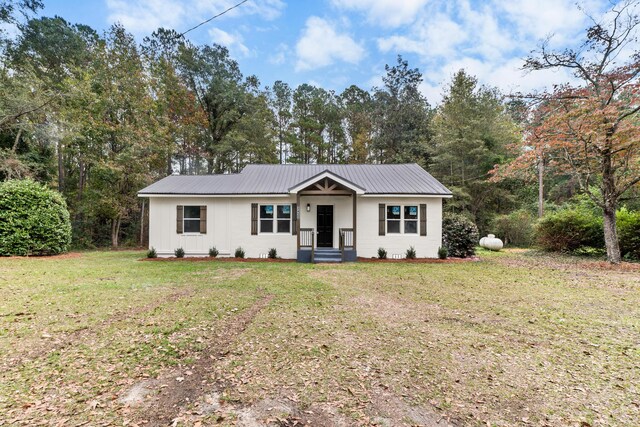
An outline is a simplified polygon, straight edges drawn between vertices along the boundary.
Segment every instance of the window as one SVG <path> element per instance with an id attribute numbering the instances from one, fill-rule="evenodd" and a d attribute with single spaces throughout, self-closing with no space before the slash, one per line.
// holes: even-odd
<path id="1" fill-rule="evenodd" d="M 183 223 L 183 233 L 200 233 L 200 206 L 184 206 Z"/>
<path id="2" fill-rule="evenodd" d="M 418 234 L 418 207 L 414 205 L 415 206 L 404 206 L 404 234 Z"/>
<path id="3" fill-rule="evenodd" d="M 401 206 L 396 206 L 388 205 L 387 208 L 387 233 L 391 234 L 395 234 L 400 233 L 401 211 Z"/>
<path id="4" fill-rule="evenodd" d="M 271 233 L 275 232 L 280 233 L 291 233 L 291 205 L 286 205 L 260 205 L 259 214 L 260 212 L 260 233 Z"/>
<path id="5" fill-rule="evenodd" d="M 260 233 L 273 233 L 273 217 L 274 219 L 273 205 L 260 205 Z"/>
<path id="6" fill-rule="evenodd" d="M 277 233 L 290 233 L 291 225 L 291 205 L 278 205 L 277 210 Z"/>
<path id="7" fill-rule="evenodd" d="M 418 206 L 414 205 L 401 206 L 397 205 L 388 205 L 386 208 L 386 232 L 389 234 L 398 234 L 402 233 L 407 234 L 418 234 Z"/>

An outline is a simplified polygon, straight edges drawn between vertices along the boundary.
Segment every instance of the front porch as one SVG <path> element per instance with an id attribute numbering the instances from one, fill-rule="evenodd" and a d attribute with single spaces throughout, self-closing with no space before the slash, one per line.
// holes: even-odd
<path id="1" fill-rule="evenodd" d="M 344 179 L 330 172 L 326 171 L 289 190 L 296 195 L 296 213 L 297 257 L 298 262 L 332 262 L 357 261 L 357 203 L 359 194 L 363 194 L 364 190 Z"/>

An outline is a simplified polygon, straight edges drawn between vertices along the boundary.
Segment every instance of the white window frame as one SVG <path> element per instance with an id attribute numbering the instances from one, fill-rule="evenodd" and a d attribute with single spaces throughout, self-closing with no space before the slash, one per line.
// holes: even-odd
<path id="1" fill-rule="evenodd" d="M 182 227 L 183 233 L 181 234 L 194 235 L 198 235 L 202 234 L 200 231 L 200 222 L 201 224 L 200 212 L 201 206 L 199 205 L 183 205 L 183 225 L 182 223 L 183 229 Z M 186 221 L 194 221 L 197 220 L 198 222 L 198 231 L 186 231 Z M 198 217 L 196 218 L 189 218 L 186 216 L 187 208 L 192 208 L 195 207 L 198 209 Z"/>
<path id="2" fill-rule="evenodd" d="M 385 204 L 385 234 L 393 236 L 396 235 L 402 236 L 407 235 L 419 235 L 420 219 L 420 210 L 419 205 L 407 204 L 406 205 L 402 204 Z M 396 219 L 395 218 L 389 219 L 387 215 L 388 215 L 388 207 L 400 206 L 400 218 Z M 417 219 L 405 219 L 405 207 L 411 207 L 415 206 L 417 210 Z M 405 232 L 405 221 L 416 221 L 416 233 L 410 232 L 409 233 Z M 394 221 L 400 223 L 400 232 L 389 232 L 388 221 Z"/>
<path id="3" fill-rule="evenodd" d="M 263 204 L 259 204 L 258 211 L 258 220 L 259 234 L 271 235 L 275 234 L 286 235 L 292 235 L 292 220 L 294 213 L 292 210 L 292 204 L 288 203 L 265 203 Z M 273 206 L 273 218 L 264 218 L 264 219 L 260 216 L 263 206 Z M 278 218 L 278 206 L 289 206 L 289 218 Z M 278 232 L 278 220 L 283 221 L 288 220 L 289 224 L 289 232 Z M 262 232 L 262 221 L 266 221 L 271 219 L 272 223 L 272 232 Z"/>

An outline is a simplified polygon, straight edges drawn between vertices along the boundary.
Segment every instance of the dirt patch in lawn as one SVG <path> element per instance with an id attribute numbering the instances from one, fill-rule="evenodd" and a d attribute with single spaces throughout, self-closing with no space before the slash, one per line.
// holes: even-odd
<path id="1" fill-rule="evenodd" d="M 145 305 L 137 307 L 124 309 L 115 311 L 112 315 L 93 326 L 78 329 L 61 336 L 44 333 L 42 334 L 40 343 L 30 348 L 27 353 L 22 354 L 14 353 L 17 357 L 8 358 L 2 366 L 5 369 L 16 367 L 32 360 L 44 357 L 52 352 L 61 350 L 67 347 L 74 345 L 100 333 L 100 331 L 117 323 L 140 315 L 154 310 L 162 305 L 174 303 L 181 299 L 190 297 L 194 294 L 194 290 L 189 288 L 179 290 Z"/>
<path id="2" fill-rule="evenodd" d="M 258 313 L 268 305 L 273 298 L 272 294 L 263 297 L 249 308 L 238 315 L 231 318 L 219 328 L 219 333 L 207 343 L 203 351 L 198 354 L 194 363 L 188 366 L 182 366 L 178 369 L 167 373 L 151 383 L 147 382 L 143 385 L 144 391 L 150 398 L 141 405 L 141 412 L 138 417 L 140 421 L 152 426 L 159 425 L 166 425 L 178 417 L 183 407 L 196 401 L 215 386 L 212 382 L 213 369 L 216 362 L 223 359 L 228 355 L 231 345 L 235 340 L 249 325 Z M 126 393 L 125 397 L 130 395 L 140 385 L 140 383 Z"/>

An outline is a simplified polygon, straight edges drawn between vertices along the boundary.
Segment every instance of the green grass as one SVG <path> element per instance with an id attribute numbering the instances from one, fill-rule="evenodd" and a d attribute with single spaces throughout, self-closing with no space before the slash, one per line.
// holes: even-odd
<path id="1" fill-rule="evenodd" d="M 37 423 L 121 423 L 137 416 L 117 399 L 139 380 L 165 375 L 177 367 L 192 364 L 225 324 L 268 294 L 274 298 L 231 343 L 225 357 L 211 362 L 225 401 L 246 405 L 265 399 L 291 399 L 303 410 L 320 406 L 342 414 L 350 423 L 366 425 L 377 416 L 393 418 L 394 409 L 380 402 L 380 395 L 391 395 L 410 406 L 429 407 L 465 425 L 588 425 L 635 426 L 640 416 L 640 269 L 628 265 L 612 269 L 585 260 L 515 251 L 498 253 L 482 252 L 480 262 L 436 264 L 369 263 L 317 266 L 291 263 L 175 262 L 140 262 L 143 252 L 92 252 L 66 258 L 0 258 L 0 369 L 0 425 L 29 425 Z"/>

